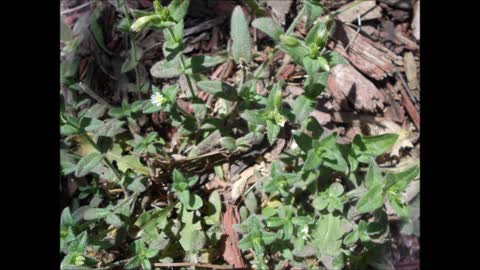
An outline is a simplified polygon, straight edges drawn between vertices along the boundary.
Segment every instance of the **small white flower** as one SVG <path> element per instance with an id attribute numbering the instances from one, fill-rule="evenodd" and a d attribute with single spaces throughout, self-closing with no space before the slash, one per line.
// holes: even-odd
<path id="1" fill-rule="evenodd" d="M 281 127 L 285 127 L 284 126 L 286 122 L 286 118 L 284 116 L 277 112 L 274 118 L 275 118 L 275 122 Z"/>
<path id="2" fill-rule="evenodd" d="M 159 107 L 168 102 L 168 100 L 162 93 L 158 92 L 155 93 L 151 95 L 151 101 L 154 105 L 159 106 Z"/>
<path id="3" fill-rule="evenodd" d="M 304 225 L 304 228 L 302 230 L 303 237 L 301 237 L 305 240 L 308 240 L 309 236 L 308 238 L 308 234 L 309 230 L 308 225 Z"/>

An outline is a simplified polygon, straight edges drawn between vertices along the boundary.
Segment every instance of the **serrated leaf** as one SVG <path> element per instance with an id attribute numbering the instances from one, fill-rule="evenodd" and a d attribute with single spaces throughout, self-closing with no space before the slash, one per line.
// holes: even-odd
<path id="1" fill-rule="evenodd" d="M 198 87 L 199 87 L 206 92 L 215 96 L 231 101 L 235 101 L 237 100 L 237 96 L 235 88 L 223 82 L 219 81 L 201 81 L 197 83 Z"/>
<path id="2" fill-rule="evenodd" d="M 377 184 L 368 189 L 366 193 L 360 198 L 356 205 L 357 212 L 361 214 L 371 212 L 383 206 L 384 202 L 384 197 L 383 188 L 382 184 Z"/>
<path id="3" fill-rule="evenodd" d="M 82 157 L 82 158 L 77 165 L 77 167 L 75 171 L 75 176 L 78 177 L 82 177 L 86 175 L 94 169 L 102 160 L 104 156 L 103 154 L 96 152 L 95 152 Z"/>
<path id="4" fill-rule="evenodd" d="M 243 59 L 248 64 L 251 60 L 251 45 L 252 43 L 249 31 L 247 22 L 245 16 L 241 7 L 237 5 L 234 9 L 232 14 L 231 23 L 230 27 L 231 27 L 230 35 L 232 39 L 232 49 L 233 57 L 236 63 L 240 64 L 240 59 Z"/>
<path id="5" fill-rule="evenodd" d="M 210 195 L 208 201 L 208 213 L 209 215 L 204 218 L 206 224 L 212 225 L 214 224 L 218 224 L 220 220 L 220 218 L 222 206 L 220 195 L 217 190 L 214 190 Z"/>
<path id="6" fill-rule="evenodd" d="M 274 40 L 278 42 L 280 41 L 280 38 L 283 33 L 284 35 L 284 32 L 282 28 L 272 19 L 267 17 L 262 17 L 264 18 L 259 18 L 255 19 L 252 23 L 252 26 L 260 30 L 269 36 Z"/>

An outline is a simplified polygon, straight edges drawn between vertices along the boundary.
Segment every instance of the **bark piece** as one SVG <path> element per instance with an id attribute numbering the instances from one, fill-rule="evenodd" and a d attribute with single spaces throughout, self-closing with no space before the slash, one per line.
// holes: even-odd
<path id="1" fill-rule="evenodd" d="M 346 23 L 351 22 L 355 20 L 360 16 L 362 21 L 364 21 L 381 18 L 382 16 L 382 8 L 377 5 L 375 1 L 365 1 L 352 8 L 348 9 L 341 13 L 337 16 L 339 20 Z M 340 8 L 341 9 L 351 5 L 351 3 L 349 3 Z"/>
<path id="2" fill-rule="evenodd" d="M 377 80 L 380 80 L 394 73 L 396 69 L 395 64 L 402 65 L 401 57 L 396 55 L 384 46 L 360 34 L 356 34 L 356 30 L 355 30 L 337 20 L 335 30 L 328 44 L 329 48 L 336 51 L 349 60 L 350 63 L 367 76 Z M 347 50 L 344 49 L 348 46 Z"/>
<path id="3" fill-rule="evenodd" d="M 408 87 L 413 90 L 413 89 L 417 89 L 418 85 L 417 74 L 417 66 L 415 61 L 414 56 L 411 52 L 407 52 L 404 56 L 404 64 L 405 72 L 407 79 L 408 83 Z"/>
<path id="4" fill-rule="evenodd" d="M 384 96 L 377 88 L 375 85 L 349 64 L 340 64 L 342 65 L 337 65 L 332 69 L 327 82 L 327 91 L 333 98 L 337 104 L 339 104 L 341 109 L 347 110 L 352 109 L 361 112 L 375 112 L 377 108 L 383 109 Z"/>

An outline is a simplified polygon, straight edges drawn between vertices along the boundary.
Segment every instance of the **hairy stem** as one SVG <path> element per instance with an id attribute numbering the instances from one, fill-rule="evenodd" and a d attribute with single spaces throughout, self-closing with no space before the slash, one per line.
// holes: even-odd
<path id="1" fill-rule="evenodd" d="M 306 10 L 305 6 L 303 6 L 299 13 L 297 15 L 292 23 L 287 30 L 285 34 L 286 35 L 290 34 L 295 28 L 301 18 L 304 14 Z"/>
<path id="2" fill-rule="evenodd" d="M 132 54 L 133 59 L 132 59 L 135 63 L 138 61 L 137 56 L 137 52 L 134 37 L 130 31 L 129 31 L 128 35 L 130 40 L 130 45 L 132 49 L 133 55 Z M 136 64 L 134 69 L 135 71 L 136 81 L 135 79 L 137 93 L 140 100 L 141 98 L 140 80 L 139 71 L 137 66 Z M 126 18 L 129 25 L 131 25 L 131 20 L 129 16 L 129 13 L 127 5 L 126 0 L 124 0 L 123 3 L 123 10 Z M 118 5 L 120 5 L 121 0 L 117 0 Z"/>

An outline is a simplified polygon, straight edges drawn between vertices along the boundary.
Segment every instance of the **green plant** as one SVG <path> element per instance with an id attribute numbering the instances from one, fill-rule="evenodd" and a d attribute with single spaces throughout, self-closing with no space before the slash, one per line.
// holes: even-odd
<path id="1" fill-rule="evenodd" d="M 387 212 L 389 205 L 401 219 L 406 220 L 410 214 L 402 193 L 420 173 L 417 165 L 399 173 L 386 173 L 377 165 L 376 158 L 387 152 L 397 140 L 397 135 L 357 136 L 349 144 L 339 144 L 336 133 L 325 132 L 315 118 L 310 116 L 325 88 L 330 68 L 347 60 L 325 47 L 334 23 L 331 15 L 320 17 L 325 11 L 317 0 L 308 0 L 286 32 L 270 18 L 256 18 L 251 25 L 270 36 L 276 45 L 261 64 L 257 62 L 247 20 L 240 5 L 233 10 L 230 31 L 232 42 L 230 48 L 215 55 L 201 55 L 187 56 L 184 52 L 184 21 L 190 1 L 173 0 L 166 8 L 155 0 L 153 12 L 126 9 L 125 1 L 117 1 L 125 16 L 117 27 L 130 35 L 131 51 L 121 70 L 130 70 L 139 64 L 135 44 L 135 34 L 143 29 L 160 30 L 164 33 L 163 59 L 153 65 L 149 73 L 161 82 L 158 86 L 145 84 L 138 99 L 130 102 L 128 97 L 114 106 L 100 102 L 92 105 L 90 96 L 78 91 L 72 58 L 63 63 L 62 83 L 77 94 L 70 104 L 63 103 L 60 111 L 61 151 L 61 175 L 80 183 L 78 196 L 61 214 L 60 251 L 65 254 L 61 265 L 62 269 L 108 269 L 114 267 L 129 269 L 153 269 L 156 263 L 188 262 L 192 264 L 213 262 L 222 242 L 221 218 L 223 201 L 221 192 L 200 188 L 214 176 L 221 180 L 228 176 L 221 165 L 248 154 L 258 157 L 256 147 L 268 148 L 275 145 L 279 137 L 288 140 L 287 148 L 254 185 L 240 195 L 244 205 L 240 209 L 241 223 L 234 226 L 241 235 L 237 246 L 252 257 L 250 264 L 259 269 L 280 269 L 284 264 L 312 269 L 359 269 L 368 267 L 386 245 L 389 232 Z M 276 81 L 270 73 L 274 56 L 279 49 L 289 55 L 294 62 L 305 70 L 304 92 L 289 103 L 283 97 L 284 81 Z M 211 80 L 203 73 L 224 62 L 236 64 L 233 81 Z M 308 33 L 305 38 L 293 33 L 296 25 L 305 14 L 307 18 Z M 249 1 L 258 15 L 262 14 L 260 7 Z M 151 93 L 151 99 L 141 100 L 141 93 Z M 105 255 L 105 250 L 114 250 L 118 257 Z M 200 99 L 200 92 L 209 93 L 209 100 Z M 70 39 L 68 46 L 72 48 L 79 45 Z M 153 124 L 157 116 L 162 115 L 162 122 Z M 256 91 L 259 84 L 264 92 Z"/>

